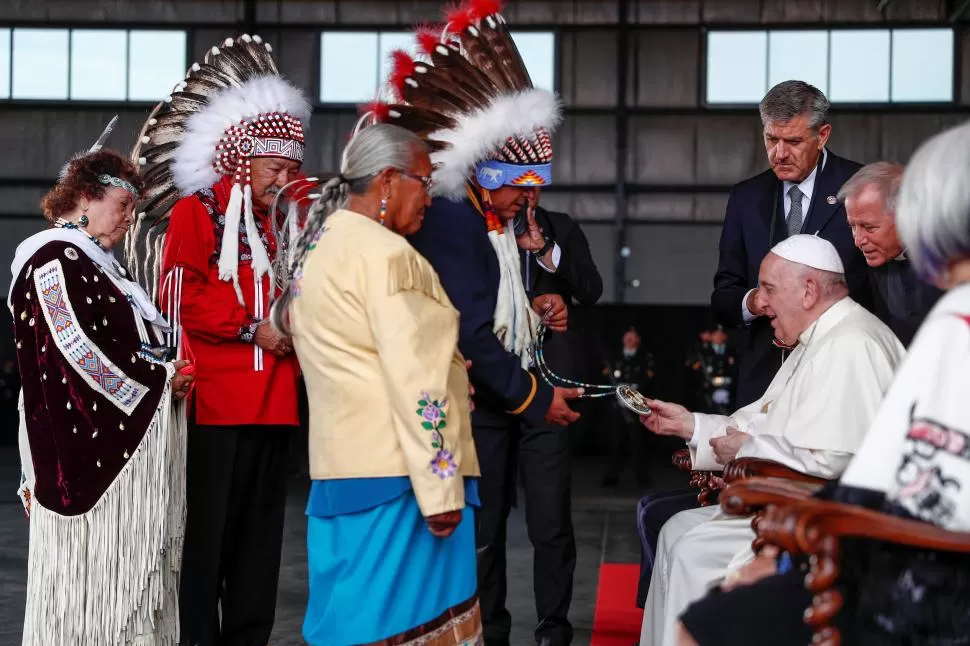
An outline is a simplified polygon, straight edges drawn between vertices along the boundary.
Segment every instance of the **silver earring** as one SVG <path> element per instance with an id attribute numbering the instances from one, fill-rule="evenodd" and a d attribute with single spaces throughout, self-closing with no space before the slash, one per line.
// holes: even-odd
<path id="1" fill-rule="evenodd" d="M 79 219 L 79 225 L 82 227 L 86 227 L 89 223 L 89 219 L 86 214 L 87 213 L 83 213 L 81 217 Z"/>

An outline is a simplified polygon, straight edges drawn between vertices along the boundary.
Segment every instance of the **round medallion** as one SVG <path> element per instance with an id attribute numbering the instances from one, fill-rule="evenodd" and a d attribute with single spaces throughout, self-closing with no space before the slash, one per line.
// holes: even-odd
<path id="1" fill-rule="evenodd" d="M 67 258 L 71 260 L 78 260 L 79 256 L 78 255 L 77 250 L 72 247 L 69 247 L 65 249 L 64 253 Z"/>

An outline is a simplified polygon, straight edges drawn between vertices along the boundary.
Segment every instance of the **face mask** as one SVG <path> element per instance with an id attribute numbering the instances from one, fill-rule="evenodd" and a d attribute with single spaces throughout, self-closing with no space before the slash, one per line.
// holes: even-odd
<path id="1" fill-rule="evenodd" d="M 711 347 L 713 351 L 717 354 L 724 354 L 726 349 L 724 344 L 712 344 Z"/>
<path id="2" fill-rule="evenodd" d="M 636 355 L 637 350 L 632 348 L 624 348 L 623 351 L 624 358 L 628 358 L 627 359 L 631 358 Z"/>

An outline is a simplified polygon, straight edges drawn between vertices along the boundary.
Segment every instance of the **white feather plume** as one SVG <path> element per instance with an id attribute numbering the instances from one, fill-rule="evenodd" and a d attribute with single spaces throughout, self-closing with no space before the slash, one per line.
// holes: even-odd
<path id="1" fill-rule="evenodd" d="M 449 147 L 432 155 L 432 161 L 435 165 L 433 194 L 459 200 L 464 194 L 464 186 L 476 163 L 489 157 L 504 145 L 508 137 L 531 135 L 538 127 L 553 131 L 561 120 L 561 104 L 553 93 L 542 89 L 530 89 L 498 97 L 489 106 L 461 119 L 458 127 L 452 130 L 443 130 L 430 134 L 428 138 L 448 143 Z"/>
<path id="2" fill-rule="evenodd" d="M 226 128 L 243 120 L 274 111 L 285 112 L 301 121 L 304 131 L 308 131 L 311 109 L 302 92 L 290 83 L 275 75 L 268 75 L 254 78 L 241 87 L 228 88 L 216 95 L 203 110 L 188 118 L 183 139 L 173 157 L 172 174 L 177 187 L 184 197 L 216 183 L 220 178 L 213 165 L 216 155 L 216 147 Z"/>

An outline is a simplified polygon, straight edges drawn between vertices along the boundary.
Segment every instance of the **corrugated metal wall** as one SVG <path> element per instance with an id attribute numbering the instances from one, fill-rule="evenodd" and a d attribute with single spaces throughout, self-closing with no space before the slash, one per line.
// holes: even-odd
<path id="1" fill-rule="evenodd" d="M 627 105 L 629 113 L 626 164 L 627 216 L 626 243 L 631 249 L 624 278 L 640 280 L 640 287 L 620 290 L 626 302 L 666 304 L 707 304 L 716 258 L 716 245 L 728 186 L 766 168 L 756 110 L 717 110 L 702 106 L 704 29 L 711 26 L 804 24 L 806 28 L 833 27 L 840 23 L 947 24 L 952 4 L 941 0 L 894 0 L 881 13 L 873 0 L 630 0 Z M 567 211 L 582 221 L 605 282 L 605 300 L 613 299 L 616 261 L 615 192 L 617 181 L 618 1 L 510 0 L 506 14 L 513 27 L 554 28 L 559 32 L 559 89 L 568 112 L 557 138 L 556 180 L 560 188 L 543 196 L 546 206 Z M 273 44 L 285 75 L 316 97 L 319 83 L 319 31 L 328 25 L 395 28 L 436 18 L 440 2 L 351 0 L 335 1 L 259 0 L 252 15 L 241 1 L 215 0 L 8 0 L 0 4 L 0 24 L 102 27 L 183 26 L 189 30 L 190 58 L 198 58 L 205 48 L 242 30 L 246 21 L 255 19 L 258 32 Z M 36 206 L 44 190 L 38 181 L 54 177 L 67 156 L 89 145 L 111 115 L 119 113 L 122 119 L 111 143 L 117 148 L 128 148 L 149 107 L 143 105 L 27 104 L 0 101 L 0 262 L 5 266 L 17 241 L 41 226 Z M 967 117 L 958 105 L 916 109 L 875 107 L 835 111 L 831 149 L 863 163 L 885 158 L 904 162 L 923 138 Z M 354 118 L 353 111 L 319 110 L 312 119 L 307 170 L 333 170 Z M 959 106 L 970 102 L 970 29 L 958 24 L 956 69 Z M 0 272 L 0 286 L 8 282 L 7 272 Z"/>

